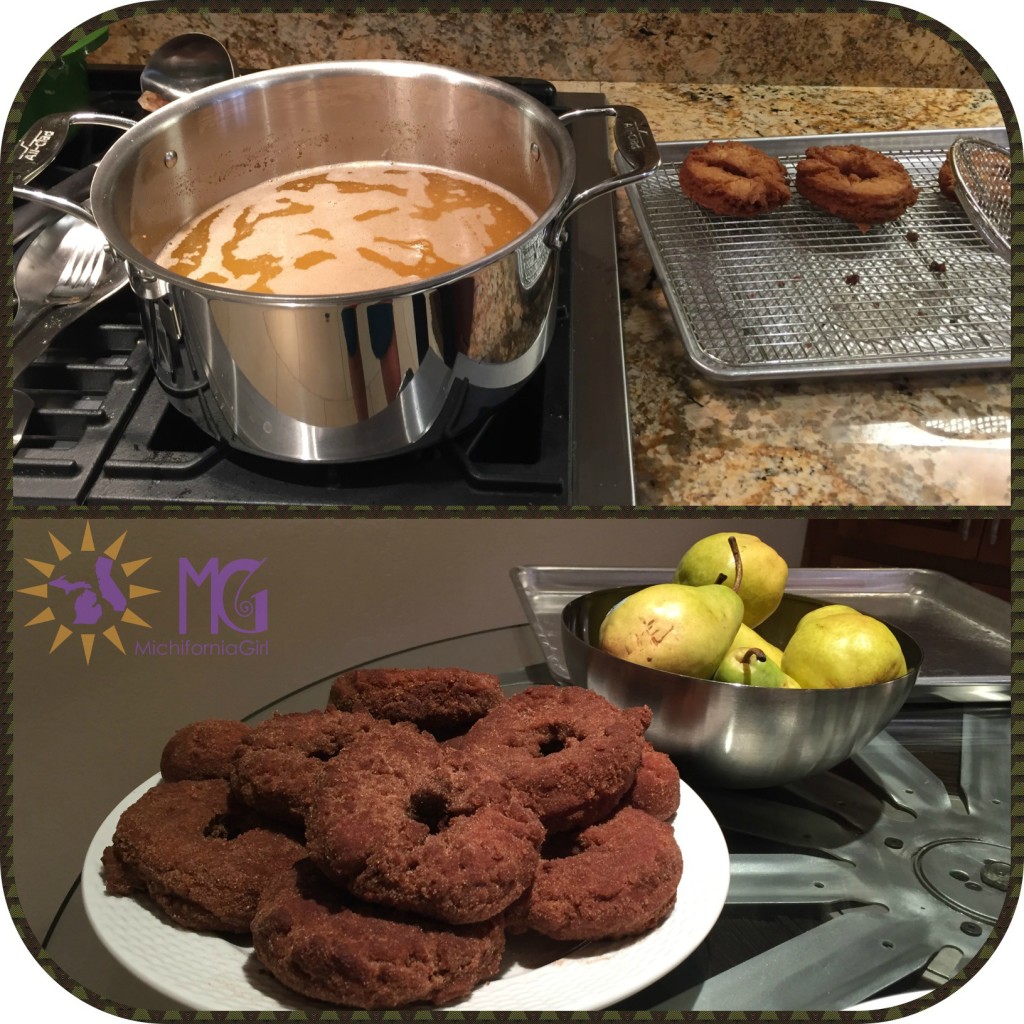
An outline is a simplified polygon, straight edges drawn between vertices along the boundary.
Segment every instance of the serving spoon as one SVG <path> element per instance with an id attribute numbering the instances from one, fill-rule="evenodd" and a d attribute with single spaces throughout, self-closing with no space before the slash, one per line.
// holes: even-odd
<path id="1" fill-rule="evenodd" d="M 186 33 L 174 37 L 159 46 L 151 55 L 139 77 L 143 96 L 139 103 L 149 110 L 151 106 L 144 101 L 149 93 L 156 97 L 156 107 L 190 94 L 205 87 L 235 77 L 236 70 L 228 50 L 216 38 L 200 33 Z"/>

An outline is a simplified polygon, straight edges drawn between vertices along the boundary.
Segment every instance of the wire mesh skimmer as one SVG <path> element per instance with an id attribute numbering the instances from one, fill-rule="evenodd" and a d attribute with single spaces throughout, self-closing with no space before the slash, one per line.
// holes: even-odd
<path id="1" fill-rule="evenodd" d="M 967 137 L 956 140 L 950 148 L 949 157 L 956 193 L 966 213 L 979 232 L 998 254 L 1009 262 L 1011 255 L 1011 158 L 1008 150 L 986 139 Z"/>

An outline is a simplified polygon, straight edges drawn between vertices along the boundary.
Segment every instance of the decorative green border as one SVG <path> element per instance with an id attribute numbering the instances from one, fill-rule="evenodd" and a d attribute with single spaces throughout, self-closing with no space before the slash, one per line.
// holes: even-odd
<path id="1" fill-rule="evenodd" d="M 566 1013 L 469 1013 L 432 1011 L 206 1012 L 146 1011 L 108 1000 L 76 983 L 46 953 L 24 918 L 12 873 L 13 681 L 11 670 L 11 514 L 34 519 L 83 519 L 86 511 L 45 506 L 24 510 L 12 502 L 10 459 L 3 466 L 8 518 L 5 566 L 7 573 L 6 642 L 6 685 L 0 707 L 0 723 L 7 736 L 3 758 L 7 779 L 0 805 L 7 827 L 0 854 L 8 906 L 20 936 L 43 970 L 66 990 L 96 1009 L 132 1020 L 192 1021 L 275 1020 L 362 1021 L 451 1020 L 636 1021 L 660 1020 L 713 1021 L 764 1020 L 781 1022 L 894 1020 L 929 1007 L 961 987 L 984 965 L 1007 927 L 1020 896 L 1024 823 L 1021 754 L 1024 750 L 1022 695 L 1016 659 L 1011 697 L 1012 792 L 1011 823 L 1011 875 L 1008 898 L 988 942 L 962 972 L 928 996 L 885 1011 L 718 1011 Z M 951 29 L 929 16 L 900 6 L 849 0 L 842 2 L 704 3 L 621 0 L 618 4 L 579 0 L 496 0 L 473 3 L 432 3 L 415 0 L 370 0 L 357 4 L 240 2 L 148 3 L 144 6 L 122 6 L 94 17 L 55 42 L 28 77 L 16 99 L 2 140 L 5 165 L 25 98 L 59 54 L 97 28 L 126 18 L 158 13 L 266 13 L 277 12 L 416 13 L 453 9 L 468 12 L 598 13 L 609 10 L 650 12 L 737 12 L 878 13 L 920 27 L 948 42 L 972 64 L 994 96 L 1008 130 L 1012 153 L 1013 211 L 1011 278 L 1012 374 L 1012 427 L 1016 436 L 1023 404 L 1019 394 L 1021 302 L 1024 201 L 1020 187 L 1024 180 L 1020 126 L 1004 87 L 976 50 Z M 1006 515 L 1006 508 L 949 506 L 938 510 L 919 506 L 756 508 L 744 506 L 711 506 L 703 508 L 539 506 L 255 506 L 142 505 L 90 507 L 87 518 L 396 518 L 630 518 L 645 519 L 737 516 L 771 518 L 893 518 L 897 517 L 954 518 L 960 511 L 973 517 Z M 1016 555 L 1024 549 L 1015 518 L 1012 571 L 1013 604 L 1012 651 L 1018 658 L 1024 625 L 1018 627 L 1022 595 L 1018 583 L 1022 564 Z M 1014 446 L 1012 511 L 1018 511 L 1019 463 Z M 11 228 L 10 207 L 5 220 L 8 242 Z M 5 263 L 9 276 L 12 269 L 9 247 Z"/>

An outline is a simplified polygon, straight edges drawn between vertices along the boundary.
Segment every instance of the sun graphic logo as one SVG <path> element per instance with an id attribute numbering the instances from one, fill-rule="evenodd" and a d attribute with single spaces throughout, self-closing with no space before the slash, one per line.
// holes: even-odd
<path id="1" fill-rule="evenodd" d="M 56 630 L 49 650 L 51 654 L 72 637 L 78 637 L 87 664 L 91 660 L 97 636 L 102 637 L 122 654 L 126 653 L 120 630 L 124 627 L 150 628 L 150 624 L 133 608 L 141 600 L 160 591 L 128 581 L 150 561 L 149 557 L 122 560 L 122 553 L 127 535 L 126 530 L 100 551 L 97 547 L 90 525 L 86 522 L 81 541 L 76 550 L 61 541 L 53 532 L 48 533 L 54 552 L 53 560 L 25 558 L 28 565 L 45 578 L 45 582 L 19 589 L 18 593 L 44 600 L 47 605 L 23 625 L 29 628 L 55 622 Z"/>

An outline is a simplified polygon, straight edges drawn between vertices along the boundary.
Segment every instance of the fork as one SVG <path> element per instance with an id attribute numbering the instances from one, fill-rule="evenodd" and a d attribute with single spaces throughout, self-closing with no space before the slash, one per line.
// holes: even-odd
<path id="1" fill-rule="evenodd" d="M 25 345 L 20 342 L 50 311 L 73 306 L 89 298 L 96 290 L 106 270 L 108 253 L 104 236 L 94 225 L 79 221 L 65 231 L 55 249 L 49 251 L 40 245 L 40 259 L 30 258 L 28 249 L 15 269 L 14 284 L 18 300 L 18 309 L 11 326 L 13 357 L 13 379 L 17 377 L 42 350 L 39 345 Z M 43 278 L 48 265 L 57 265 L 61 268 L 48 288 Z M 60 228 L 59 222 L 43 232 Z"/>

